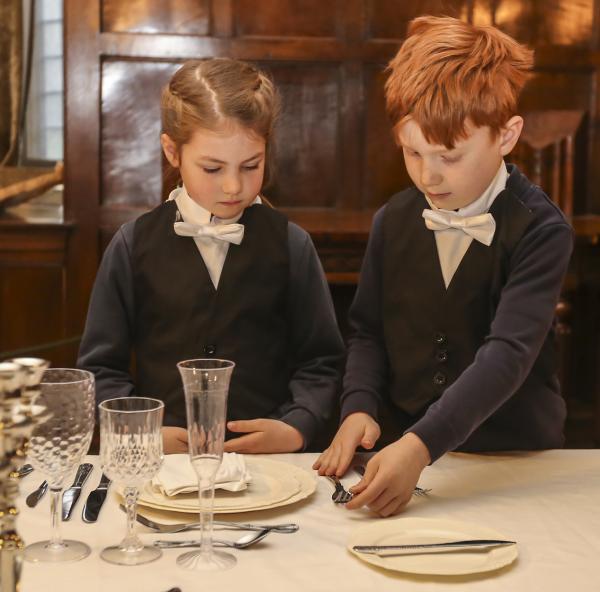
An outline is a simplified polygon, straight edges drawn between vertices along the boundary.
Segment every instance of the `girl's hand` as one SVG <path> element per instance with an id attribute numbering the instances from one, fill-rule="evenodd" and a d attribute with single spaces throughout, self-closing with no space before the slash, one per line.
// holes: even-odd
<path id="1" fill-rule="evenodd" d="M 163 450 L 165 454 L 186 453 L 188 452 L 188 434 L 186 429 L 180 427 L 168 426 L 161 429 L 163 444 Z"/>
<path id="2" fill-rule="evenodd" d="M 320 475 L 333 475 L 342 476 L 346 471 L 354 455 L 356 448 L 360 445 L 366 449 L 371 449 L 381 434 L 380 426 L 370 415 L 360 412 L 349 414 L 343 422 L 328 448 L 317 459 L 312 468 L 318 471 Z"/>
<path id="3" fill-rule="evenodd" d="M 384 448 L 370 459 L 366 467 L 365 475 L 358 484 L 349 489 L 354 495 L 352 500 L 346 504 L 346 509 L 355 509 L 366 505 L 374 512 L 383 518 L 401 512 L 411 499 L 413 491 L 423 470 L 430 462 L 430 455 L 426 446 L 416 434 L 409 432 L 397 441 Z"/>
<path id="4" fill-rule="evenodd" d="M 246 433 L 247 435 L 226 441 L 224 450 L 228 452 L 249 453 L 275 453 L 294 452 L 301 449 L 305 443 L 303 437 L 297 429 L 279 420 L 267 419 L 255 419 L 251 420 L 241 420 L 228 422 L 227 426 L 230 431 L 238 433 Z"/>

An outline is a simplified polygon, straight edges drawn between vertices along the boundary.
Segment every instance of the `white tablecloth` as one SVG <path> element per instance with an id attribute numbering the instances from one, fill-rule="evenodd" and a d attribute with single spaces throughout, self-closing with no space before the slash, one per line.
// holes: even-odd
<path id="1" fill-rule="evenodd" d="M 63 524 L 63 536 L 86 541 L 92 548 L 92 555 L 79 562 L 57 565 L 24 563 L 22 592 L 58 591 L 163 592 L 177 585 L 185 592 L 271 591 L 300 592 L 327 591 L 412 591 L 549 592 L 577 592 L 600 591 L 600 450 L 565 450 L 497 455 L 449 454 L 424 471 L 419 485 L 433 489 L 428 498 L 414 498 L 403 516 L 463 520 L 494 528 L 519 543 L 519 558 L 515 563 L 493 573 L 456 577 L 413 576 L 376 568 L 361 561 L 346 550 L 346 541 L 353 530 L 378 519 L 366 511 L 349 511 L 331 502 L 332 487 L 327 480 L 319 478 L 316 492 L 304 502 L 274 510 L 235 515 L 236 519 L 259 522 L 298 522 L 301 530 L 295 534 L 271 534 L 256 547 L 243 551 L 234 551 L 238 560 L 236 567 L 226 572 L 194 575 L 177 567 L 174 560 L 183 550 L 165 550 L 162 558 L 153 563 L 136 567 L 114 566 L 99 559 L 102 547 L 121 541 L 125 528 L 125 516 L 119 509 L 114 492 L 103 508 L 98 524 L 89 525 L 81 522 L 81 511 L 87 493 L 96 486 L 101 472 L 97 468 L 88 481 L 71 522 Z M 46 538 L 50 530 L 49 495 L 33 510 L 23 503 L 25 495 L 38 485 L 41 476 L 35 472 L 21 481 L 19 531 L 27 543 Z M 288 454 L 271 456 L 310 469 L 316 454 Z M 152 533 L 140 525 L 138 530 L 146 541 L 167 537 Z M 221 530 L 217 536 L 234 539 L 242 533 Z M 196 537 L 198 533 L 171 536 L 171 538 Z M 349 475 L 344 481 L 350 485 L 356 478 Z M 88 457 L 97 466 L 98 457 Z"/>

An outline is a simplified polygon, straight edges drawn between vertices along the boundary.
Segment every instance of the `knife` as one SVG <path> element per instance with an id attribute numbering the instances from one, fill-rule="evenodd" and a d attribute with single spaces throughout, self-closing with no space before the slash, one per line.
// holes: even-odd
<path id="1" fill-rule="evenodd" d="M 73 508 L 80 496 L 82 487 L 93 470 L 93 465 L 90 463 L 84 463 L 79 466 L 74 482 L 71 487 L 63 493 L 62 502 L 62 520 L 67 521 L 70 519 Z"/>
<path id="2" fill-rule="evenodd" d="M 87 523 L 93 523 L 97 521 L 99 513 L 107 495 L 108 488 L 110 484 L 110 479 L 103 473 L 100 482 L 97 488 L 90 493 L 87 499 L 83 510 L 82 517 L 83 521 Z"/>
<path id="3" fill-rule="evenodd" d="M 41 498 L 43 497 L 47 490 L 48 486 L 48 481 L 44 480 L 39 487 L 29 494 L 26 499 L 26 505 L 31 508 L 35 507 Z"/>
<path id="4" fill-rule="evenodd" d="M 478 550 L 487 550 L 498 547 L 510 545 L 515 545 L 516 541 L 496 540 L 474 539 L 470 540 L 466 540 L 438 543 L 395 545 L 362 545 L 354 546 L 353 550 L 359 552 L 369 554 L 375 554 L 381 556 L 389 556 L 410 554 L 438 553 L 451 551 Z"/>

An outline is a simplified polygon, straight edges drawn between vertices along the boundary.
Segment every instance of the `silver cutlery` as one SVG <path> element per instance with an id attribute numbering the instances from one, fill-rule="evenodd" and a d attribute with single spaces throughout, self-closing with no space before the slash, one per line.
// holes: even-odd
<path id="1" fill-rule="evenodd" d="M 468 550 L 471 551 L 482 551 L 489 550 L 494 548 L 516 544 L 516 541 L 473 539 L 471 540 L 465 540 L 448 542 L 436 543 L 393 545 L 359 545 L 352 547 L 355 551 L 368 554 L 376 554 L 380 556 L 391 556 L 409 554 L 414 554 L 437 553 Z"/>
<path id="2" fill-rule="evenodd" d="M 299 524 L 289 523 L 270 525 L 264 524 L 260 525 L 256 524 L 232 522 L 227 521 L 213 520 L 213 525 L 239 530 L 246 530 L 259 531 L 268 530 L 277 533 L 285 534 L 297 532 L 299 529 Z M 138 513 L 136 516 L 137 521 L 145 526 L 162 534 L 171 534 L 200 529 L 200 522 L 188 523 L 166 524 L 156 522 Z M 120 509 L 125 511 L 124 505 L 120 504 Z"/>
<path id="3" fill-rule="evenodd" d="M 212 540 L 213 545 L 217 547 L 225 547 L 239 549 L 245 549 L 257 543 L 266 537 L 273 530 L 269 529 L 265 529 L 245 534 L 236 541 L 230 541 L 215 539 Z M 154 542 L 154 546 L 162 548 L 174 548 L 197 547 L 201 546 L 201 542 L 197 540 L 171 541 L 167 540 L 159 540 Z"/>
<path id="4" fill-rule="evenodd" d="M 107 496 L 108 490 L 111 480 L 103 473 L 97 488 L 92 491 L 88 496 L 82 512 L 82 520 L 87 523 L 93 523 L 97 521 L 100 511 Z"/>
<path id="5" fill-rule="evenodd" d="M 19 479 L 24 477 L 31 473 L 34 470 L 32 465 L 30 464 L 26 464 L 24 465 L 18 469 L 9 473 L 9 477 Z"/>
<path id="6" fill-rule="evenodd" d="M 412 495 L 421 497 L 427 495 L 432 489 L 426 489 L 416 486 L 413 491 Z M 359 476 L 363 477 L 365 472 L 365 467 L 362 465 L 357 465 L 352 468 Z"/>
<path id="7" fill-rule="evenodd" d="M 334 503 L 344 504 L 348 502 L 353 498 L 353 494 L 346 490 L 343 485 L 340 481 L 337 476 L 333 475 L 324 475 L 334 484 L 335 490 L 332 495 L 332 499 Z"/>
<path id="8" fill-rule="evenodd" d="M 80 496 L 82 488 L 93 469 L 93 465 L 90 463 L 84 463 L 79 466 L 73 483 L 70 488 L 64 491 L 62 498 L 62 520 L 66 521 L 70 520 L 72 511 Z"/>
<path id="9" fill-rule="evenodd" d="M 26 501 L 26 505 L 31 508 L 35 507 L 40 500 L 46 492 L 48 488 L 48 481 L 44 480 L 39 487 L 27 496 Z"/>

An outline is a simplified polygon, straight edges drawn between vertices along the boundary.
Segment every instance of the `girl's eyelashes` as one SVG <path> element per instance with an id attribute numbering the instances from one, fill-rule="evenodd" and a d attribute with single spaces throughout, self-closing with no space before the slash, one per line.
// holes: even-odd
<path id="1" fill-rule="evenodd" d="M 208 174 L 214 174 L 220 171 L 222 167 L 210 167 L 202 166 L 203 171 Z M 259 167 L 260 163 L 256 163 L 254 164 L 241 166 L 242 170 L 246 171 L 250 171 L 257 170 Z"/>

